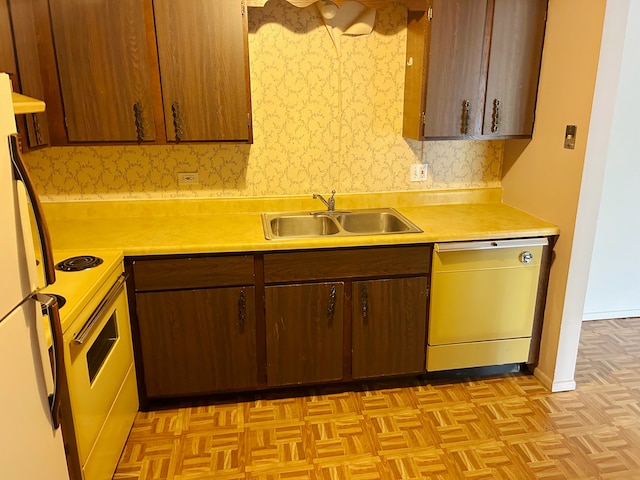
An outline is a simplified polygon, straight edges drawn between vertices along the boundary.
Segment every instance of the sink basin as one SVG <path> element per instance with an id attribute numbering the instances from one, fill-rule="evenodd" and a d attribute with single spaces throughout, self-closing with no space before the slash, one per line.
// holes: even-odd
<path id="1" fill-rule="evenodd" d="M 347 213 L 337 216 L 336 219 L 343 228 L 349 232 L 361 234 L 372 234 L 395 233 L 410 232 L 413 225 L 409 223 L 395 212 L 383 211 L 376 211 L 374 212 L 365 212 Z"/>
<path id="2" fill-rule="evenodd" d="M 365 209 L 349 211 L 341 211 L 270 213 L 266 213 L 261 216 L 266 240 L 307 237 L 314 238 L 332 236 L 378 235 L 387 234 L 418 233 L 423 231 L 392 208 L 381 208 L 379 209 Z"/>
<path id="3" fill-rule="evenodd" d="M 315 215 L 306 214 L 283 215 L 272 218 L 268 223 L 270 230 L 274 237 L 312 237 L 330 235 L 335 235 L 340 231 L 338 227 L 331 217 L 327 216 Z"/>

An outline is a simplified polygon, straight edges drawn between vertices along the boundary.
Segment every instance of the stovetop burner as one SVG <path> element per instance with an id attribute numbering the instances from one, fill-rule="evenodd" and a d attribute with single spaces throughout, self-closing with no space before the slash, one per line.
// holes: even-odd
<path id="1" fill-rule="evenodd" d="M 60 309 L 64 306 L 66 302 L 66 298 L 64 296 L 57 294 L 48 293 L 46 294 L 56 298 L 58 306 L 58 309 Z M 42 305 L 42 312 L 44 316 L 48 313 L 46 308 L 45 305 Z"/>
<path id="2" fill-rule="evenodd" d="M 56 264 L 56 269 L 67 272 L 73 272 L 80 271 L 95 267 L 103 263 L 103 259 L 95 256 L 89 255 L 83 255 L 68 258 Z"/>

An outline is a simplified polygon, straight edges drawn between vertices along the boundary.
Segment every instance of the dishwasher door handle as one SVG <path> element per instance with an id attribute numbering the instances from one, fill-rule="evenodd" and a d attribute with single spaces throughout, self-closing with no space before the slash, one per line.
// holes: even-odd
<path id="1" fill-rule="evenodd" d="M 547 238 L 532 238 L 530 239 L 517 239 L 507 240 L 485 241 L 456 242 L 440 243 L 434 244 L 434 250 L 437 252 L 452 252 L 459 251 L 482 250 L 488 250 L 493 249 L 518 247 L 522 248 L 538 246 L 545 246 L 549 244 Z"/>

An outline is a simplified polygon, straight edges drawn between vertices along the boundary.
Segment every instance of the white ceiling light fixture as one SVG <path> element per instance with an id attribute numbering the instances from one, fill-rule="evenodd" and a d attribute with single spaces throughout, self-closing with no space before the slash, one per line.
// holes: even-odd
<path id="1" fill-rule="evenodd" d="M 329 0 L 319 0 L 317 3 L 320 12 L 324 19 L 329 20 L 335 17 L 338 12 L 338 7 L 333 1 Z"/>

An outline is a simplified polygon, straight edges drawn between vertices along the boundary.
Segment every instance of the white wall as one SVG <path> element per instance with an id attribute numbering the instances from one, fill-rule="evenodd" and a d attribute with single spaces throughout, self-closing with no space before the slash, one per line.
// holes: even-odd
<path id="1" fill-rule="evenodd" d="M 610 77 L 606 85 L 596 89 L 596 100 L 600 95 L 613 105 L 613 113 L 609 131 L 601 133 L 608 136 L 608 141 L 602 153 L 606 158 L 602 174 L 602 194 L 600 204 L 594 206 L 599 211 L 583 316 L 585 320 L 640 316 L 640 152 L 638 148 L 640 131 L 640 40 L 640 1 L 617 0 L 607 2 L 607 14 L 603 37 L 614 37 L 607 52 L 601 52 L 614 61 L 618 50 L 620 58 L 619 64 L 600 65 L 598 81 L 601 73 Z M 620 19 L 616 22 L 608 22 L 613 16 Z M 594 117 L 597 112 L 594 103 Z"/>

